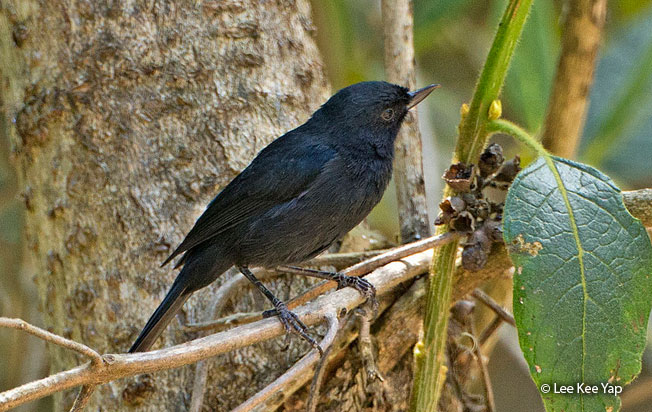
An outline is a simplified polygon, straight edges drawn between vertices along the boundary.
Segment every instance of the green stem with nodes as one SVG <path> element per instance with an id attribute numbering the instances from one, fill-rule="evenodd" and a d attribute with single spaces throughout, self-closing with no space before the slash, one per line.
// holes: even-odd
<path id="1" fill-rule="evenodd" d="M 458 242 L 453 242 L 435 250 L 428 283 L 426 311 L 423 329 L 423 337 L 415 347 L 415 371 L 410 408 L 410 412 L 436 412 L 447 369 L 446 348 L 448 320 Z M 488 123 L 500 116 L 498 98 L 514 50 L 523 28 L 533 0 L 510 0 L 502 17 L 491 48 L 479 78 L 470 106 L 463 106 L 458 138 L 453 163 L 459 161 L 467 163 L 476 162 L 490 135 L 487 129 Z M 452 190 L 447 187 L 444 193 L 444 198 L 453 195 Z M 444 225 L 438 229 L 438 233 L 448 232 L 448 226 Z"/>

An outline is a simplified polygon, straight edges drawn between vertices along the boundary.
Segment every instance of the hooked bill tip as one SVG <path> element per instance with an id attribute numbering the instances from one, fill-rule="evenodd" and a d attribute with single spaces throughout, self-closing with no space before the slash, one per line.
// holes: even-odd
<path id="1" fill-rule="evenodd" d="M 408 110 L 412 108 L 418 104 L 422 101 L 434 90 L 440 87 L 440 84 L 432 84 L 417 90 L 408 92 L 408 94 L 410 97 L 410 101 L 407 108 Z"/>

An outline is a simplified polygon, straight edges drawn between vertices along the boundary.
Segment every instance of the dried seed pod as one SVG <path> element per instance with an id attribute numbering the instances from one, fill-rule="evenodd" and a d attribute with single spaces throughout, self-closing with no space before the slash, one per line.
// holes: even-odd
<path id="1" fill-rule="evenodd" d="M 448 168 L 442 177 L 452 189 L 458 192 L 469 192 L 471 188 L 474 179 L 475 169 L 474 165 L 467 165 L 461 162 L 452 165 Z"/>
<path id="2" fill-rule="evenodd" d="M 462 253 L 462 264 L 465 269 L 472 271 L 476 271 L 484 267 L 488 259 L 488 254 L 491 248 L 491 242 L 483 226 L 482 228 L 475 230 L 466 243 Z"/>
<path id="3" fill-rule="evenodd" d="M 489 219 L 484 222 L 483 227 L 484 231 L 491 242 L 495 242 L 502 243 L 503 241 L 502 221 L 498 219 Z"/>
<path id="4" fill-rule="evenodd" d="M 439 205 L 442 212 L 435 221 L 435 225 L 439 225 L 448 223 L 452 219 L 458 216 L 460 212 L 466 209 L 466 205 L 464 201 L 458 196 L 450 197 L 443 200 Z"/>
<path id="5" fill-rule="evenodd" d="M 467 241 L 465 245 L 479 245 L 484 251 L 489 252 L 491 248 L 491 241 L 488 235 L 484 229 L 484 226 L 474 231 Z"/>
<path id="6" fill-rule="evenodd" d="M 462 211 L 456 216 L 450 220 L 450 229 L 457 232 L 472 232 L 475 228 L 475 219 L 472 214 L 467 211 Z"/>
<path id="7" fill-rule="evenodd" d="M 499 172 L 494 179 L 495 181 L 511 183 L 521 169 L 520 166 L 520 157 L 517 155 L 512 159 L 504 163 Z"/>
<path id="8" fill-rule="evenodd" d="M 499 144 L 493 143 L 487 147 L 481 155 L 479 159 L 478 166 L 480 173 L 481 177 L 486 177 L 496 172 L 504 162 L 504 158 L 502 148 Z"/>
<path id="9" fill-rule="evenodd" d="M 445 199 L 439 205 L 441 210 L 445 213 L 458 214 L 466 209 L 466 204 L 462 198 L 458 196 L 452 196 L 454 197 L 449 197 Z"/>
<path id="10" fill-rule="evenodd" d="M 488 260 L 488 256 L 487 252 L 483 250 L 479 244 L 474 245 L 469 245 L 465 246 L 462 252 L 462 265 L 464 269 L 471 271 L 477 271 L 483 268 L 486 264 Z"/>
<path id="11" fill-rule="evenodd" d="M 475 194 L 469 193 L 462 193 L 460 196 L 463 201 L 465 202 L 466 206 L 467 209 L 476 207 L 478 200 L 478 199 Z"/>
<path id="12" fill-rule="evenodd" d="M 447 214 L 441 213 L 437 216 L 437 217 L 434 222 L 434 225 L 437 226 L 446 224 L 450 222 L 451 216 Z"/>
<path id="13" fill-rule="evenodd" d="M 486 200 L 482 199 L 478 199 L 477 203 L 476 204 L 472 210 L 470 210 L 473 215 L 478 219 L 483 220 L 488 218 L 490 213 L 490 209 L 489 204 Z"/>

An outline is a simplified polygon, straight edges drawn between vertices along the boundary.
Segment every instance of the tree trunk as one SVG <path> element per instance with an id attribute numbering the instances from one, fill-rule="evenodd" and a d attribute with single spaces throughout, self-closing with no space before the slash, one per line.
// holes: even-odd
<path id="1" fill-rule="evenodd" d="M 126 2 L 106 0 L 3 1 L 0 10 L 1 113 L 8 121 L 13 152 L 22 180 L 22 193 L 27 207 L 26 226 L 28 255 L 32 256 L 47 328 L 105 353 L 126 351 L 175 278 L 176 270 L 158 265 L 180 241 L 211 198 L 251 160 L 256 153 L 277 136 L 303 122 L 327 98 L 328 88 L 313 37 L 307 0 L 285 1 L 226 0 L 183 2 L 140 0 Z M 294 339 L 287 352 L 279 352 L 285 343 L 282 338 L 211 360 L 205 403 L 212 410 L 230 410 L 288 368 L 308 347 Z M 170 411 L 187 409 L 193 384 L 194 366 L 101 385 L 86 410 L 121 411 L 140 404 L 142 410 Z M 182 314 L 188 320 L 205 320 L 211 304 L 211 292 L 231 274 L 190 298 Z M 252 289 L 227 310 L 266 310 L 267 302 Z M 58 348 L 51 348 L 53 370 L 67 368 L 86 360 Z M 271 284 L 282 299 L 306 286 L 303 280 L 292 278 Z M 169 345 L 193 338 L 183 333 L 174 321 L 158 344 Z M 70 407 L 74 392 L 54 401 L 59 410 Z"/>

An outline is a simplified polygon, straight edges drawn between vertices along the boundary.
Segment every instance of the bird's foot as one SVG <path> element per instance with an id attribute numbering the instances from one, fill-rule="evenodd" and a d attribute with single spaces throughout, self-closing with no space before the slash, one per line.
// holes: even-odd
<path id="1" fill-rule="evenodd" d="M 376 289 L 372 284 L 363 278 L 360 277 L 348 276 L 341 273 L 336 273 L 332 279 L 338 283 L 337 290 L 348 287 L 355 289 L 365 297 L 371 305 L 374 315 L 377 313 L 378 305 L 378 301 L 376 297 Z"/>
<path id="2" fill-rule="evenodd" d="M 315 350 L 316 348 L 322 357 L 323 355 L 323 350 L 315 340 L 307 332 L 307 327 L 299 318 L 296 314 L 289 310 L 285 304 L 279 300 L 274 303 L 275 309 L 263 313 L 263 317 L 269 317 L 275 315 L 277 316 L 288 334 L 293 332 L 299 335 L 304 340 L 310 344 Z"/>

